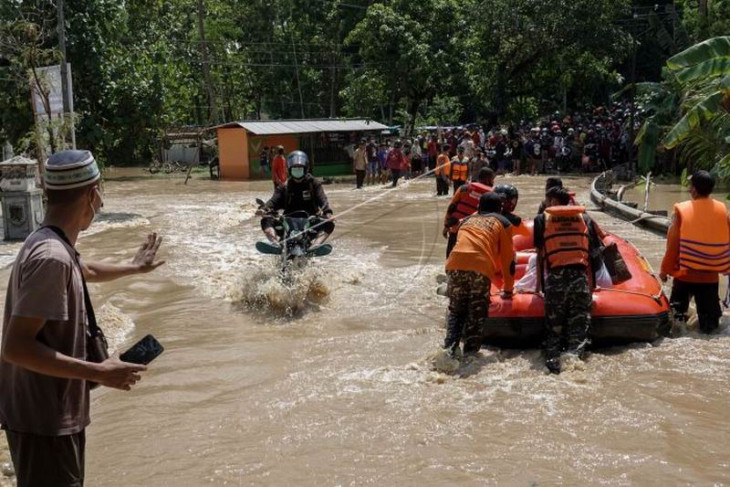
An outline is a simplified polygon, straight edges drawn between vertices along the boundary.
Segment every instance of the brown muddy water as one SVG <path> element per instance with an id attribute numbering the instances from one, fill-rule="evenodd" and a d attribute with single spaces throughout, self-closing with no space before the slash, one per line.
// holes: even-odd
<path id="1" fill-rule="evenodd" d="M 261 236 L 253 199 L 270 195 L 270 184 L 169 180 L 122 179 L 107 182 L 104 213 L 80 241 L 79 248 L 86 259 L 129 260 L 147 232 L 158 231 L 166 238 L 161 256 L 169 263 L 154 274 L 94 286 L 92 292 L 114 346 L 124 349 L 149 332 L 167 347 L 132 393 L 104 389 L 94 393 L 87 448 L 87 486 L 147 486 L 258 485 L 334 486 L 345 485 L 722 485 L 730 483 L 730 431 L 727 407 L 730 396 L 730 338 L 726 325 L 720 336 L 707 338 L 690 331 L 680 338 L 597 351 L 585 363 L 557 376 L 547 375 L 538 351 L 483 350 L 483 357 L 450 376 L 430 370 L 428 358 L 442 343 L 446 299 L 435 295 L 436 278 L 442 271 L 445 242 L 439 230 L 448 199 L 436 198 L 433 180 L 418 181 L 395 192 L 374 187 L 355 192 L 348 184 L 325 187 L 336 214 L 388 191 L 385 195 L 342 216 L 332 240 L 336 251 L 302 272 L 289 289 L 280 283 L 273 258 L 257 254 L 253 245 Z M 664 239 L 597 212 L 592 213 L 605 229 L 631 239 L 657 269 L 664 249 Z M 519 214 L 533 216 L 543 192 L 544 178 L 502 177 L 520 188 Z M 1 283 L 5 284 L 18 244 L 0 245 Z M 587 203 L 588 178 L 565 179 Z"/>

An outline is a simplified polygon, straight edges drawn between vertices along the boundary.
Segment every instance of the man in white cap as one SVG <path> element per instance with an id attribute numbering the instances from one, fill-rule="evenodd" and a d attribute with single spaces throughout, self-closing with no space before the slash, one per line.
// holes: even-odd
<path id="1" fill-rule="evenodd" d="M 5 430 L 19 486 L 82 486 L 84 479 L 85 428 L 89 423 L 90 388 L 95 384 L 128 391 L 139 379 L 144 366 L 121 362 L 118 357 L 106 358 L 106 350 L 96 354 L 93 345 L 100 342 L 88 334 L 98 328 L 86 287 L 86 281 L 97 282 L 152 271 L 164 263 L 155 259 L 161 240 L 154 234 L 149 235 L 130 265 L 118 265 L 82 262 L 74 247 L 80 232 L 88 228 L 102 205 L 99 168 L 89 151 L 62 151 L 51 156 L 45 166 L 44 180 L 48 204 L 44 226 L 27 238 L 16 259 L 9 279 L 4 316 L 0 360 L 0 422 Z"/>

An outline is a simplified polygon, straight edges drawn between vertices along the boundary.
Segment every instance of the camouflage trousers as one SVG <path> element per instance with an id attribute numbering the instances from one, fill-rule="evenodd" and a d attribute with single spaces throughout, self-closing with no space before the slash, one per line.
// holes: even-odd
<path id="1" fill-rule="evenodd" d="M 588 342 L 588 332 L 590 325 L 590 314 L 592 302 L 592 293 L 589 286 L 586 270 L 580 267 L 562 267 L 551 270 L 548 274 L 545 285 L 545 305 L 546 329 L 545 352 L 548 359 L 559 356 L 561 352 L 566 351 L 582 355 Z"/>
<path id="2" fill-rule="evenodd" d="M 491 283 L 488 277 L 477 272 L 465 271 L 448 271 L 448 292 L 450 300 L 446 335 L 444 347 L 452 352 L 456 351 L 462 338 L 464 342 L 464 353 L 475 353 L 481 348 L 483 337 L 483 331 L 488 313 L 490 300 L 489 295 Z"/>

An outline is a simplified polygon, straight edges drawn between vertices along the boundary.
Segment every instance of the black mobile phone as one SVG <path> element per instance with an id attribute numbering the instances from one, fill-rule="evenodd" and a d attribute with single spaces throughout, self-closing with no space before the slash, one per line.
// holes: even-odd
<path id="1" fill-rule="evenodd" d="M 135 364 L 146 365 L 150 363 L 164 351 L 164 347 L 150 334 L 148 334 L 119 357 L 121 361 Z"/>

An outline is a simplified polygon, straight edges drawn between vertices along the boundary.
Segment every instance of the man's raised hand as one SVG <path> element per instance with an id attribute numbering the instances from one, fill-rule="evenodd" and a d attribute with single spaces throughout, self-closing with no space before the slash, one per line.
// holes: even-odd
<path id="1" fill-rule="evenodd" d="M 162 237 L 158 237 L 157 233 L 152 233 L 147 236 L 146 241 L 141 245 L 133 260 L 133 264 L 136 265 L 141 273 L 147 273 L 157 268 L 165 263 L 165 261 L 155 261 L 157 253 L 162 242 Z"/>

